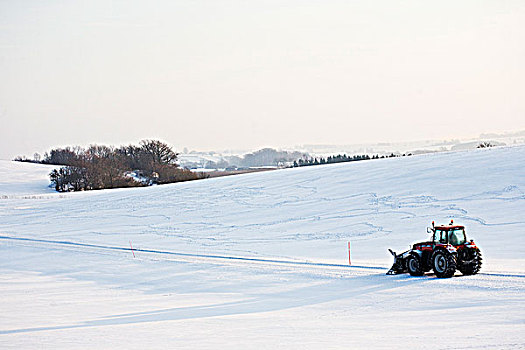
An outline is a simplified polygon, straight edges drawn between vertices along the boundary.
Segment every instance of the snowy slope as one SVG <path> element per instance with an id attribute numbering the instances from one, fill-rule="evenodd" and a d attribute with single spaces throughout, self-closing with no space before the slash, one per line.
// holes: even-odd
<path id="1" fill-rule="evenodd" d="M 385 348 L 405 346 L 417 348 L 524 348 L 525 255 L 522 250 L 525 204 L 525 146 L 517 146 L 282 170 L 146 188 L 113 190 L 50 196 L 17 196 L 49 191 L 43 182 L 42 169 L 36 167 L 27 187 L 11 179 L 0 179 L 0 286 L 2 314 L 8 315 L 0 320 L 0 347 L 84 348 L 88 346 L 111 348 L 125 344 L 126 348 L 327 348 Z M 486 260 L 481 275 L 440 280 L 430 274 L 420 278 L 384 275 L 392 260 L 385 249 L 404 250 L 410 243 L 428 238 L 425 229 L 432 220 L 442 224 L 452 219 L 467 226 L 467 233 L 481 246 Z M 0 172 L 28 171 L 25 164 L 0 163 Z M 351 242 L 353 267 L 344 267 L 348 262 L 347 241 Z M 429 346 L 420 345 L 423 333 Z M 131 244 L 140 251 L 125 251 Z"/>
<path id="2" fill-rule="evenodd" d="M 31 195 L 35 196 L 36 195 L 55 193 L 54 189 L 50 187 L 49 173 L 56 167 L 54 166 L 21 162 L 16 162 L 4 160 L 0 160 L 0 197 Z"/>

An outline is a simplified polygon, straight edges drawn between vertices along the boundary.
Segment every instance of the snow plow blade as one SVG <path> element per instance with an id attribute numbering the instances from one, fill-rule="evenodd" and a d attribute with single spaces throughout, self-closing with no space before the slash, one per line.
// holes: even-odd
<path id="1" fill-rule="evenodd" d="M 390 249 L 388 249 L 390 253 L 394 256 L 394 262 L 390 270 L 385 274 L 389 275 L 393 275 L 397 274 L 406 273 L 407 271 L 405 259 L 404 255 L 409 251 L 399 254 L 399 255 Z"/>

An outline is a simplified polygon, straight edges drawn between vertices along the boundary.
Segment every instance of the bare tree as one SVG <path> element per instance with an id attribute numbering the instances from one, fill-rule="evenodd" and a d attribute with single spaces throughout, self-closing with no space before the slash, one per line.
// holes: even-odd
<path id="1" fill-rule="evenodd" d="M 167 165 L 177 167 L 176 161 L 177 161 L 178 154 L 167 144 L 157 140 L 142 140 L 140 143 L 143 154 L 150 164 L 150 172 L 157 172 L 163 166 Z"/>

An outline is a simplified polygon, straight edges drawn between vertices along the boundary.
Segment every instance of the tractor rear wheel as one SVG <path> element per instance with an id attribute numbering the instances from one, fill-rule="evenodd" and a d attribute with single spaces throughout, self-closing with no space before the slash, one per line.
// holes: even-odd
<path id="1" fill-rule="evenodd" d="M 411 254 L 407 259 L 407 268 L 411 276 L 422 276 L 424 272 L 423 273 L 422 265 L 420 259 L 417 255 L 413 254 Z"/>
<path id="2" fill-rule="evenodd" d="M 456 255 L 447 251 L 443 249 L 437 249 L 432 255 L 431 261 L 433 265 L 433 269 L 435 273 L 438 278 L 449 278 L 453 276 L 456 270 L 457 264 L 457 259 Z"/>
<path id="3" fill-rule="evenodd" d="M 465 249 L 461 250 L 458 259 L 458 270 L 464 275 L 471 275 L 476 274 L 480 271 L 482 263 L 482 256 L 480 250 L 477 248 L 473 249 Z"/>

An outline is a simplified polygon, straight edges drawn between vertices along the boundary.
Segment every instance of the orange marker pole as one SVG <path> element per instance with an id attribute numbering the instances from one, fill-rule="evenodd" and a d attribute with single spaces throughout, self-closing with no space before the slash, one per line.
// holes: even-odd
<path id="1" fill-rule="evenodd" d="M 351 251 L 350 247 L 351 249 L 350 241 L 348 241 L 348 253 L 349 265 L 353 265 L 351 263 Z"/>
<path id="2" fill-rule="evenodd" d="M 131 242 L 132 241 L 129 241 L 130 247 L 133 254 L 134 259 L 135 257 L 135 256 Z"/>

